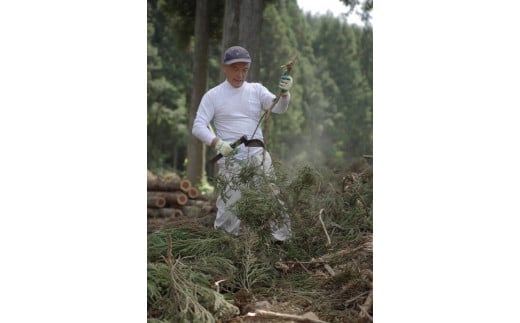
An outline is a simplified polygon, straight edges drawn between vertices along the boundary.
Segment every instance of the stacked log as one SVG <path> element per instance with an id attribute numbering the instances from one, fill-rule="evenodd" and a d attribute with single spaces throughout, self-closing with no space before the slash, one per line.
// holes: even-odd
<path id="1" fill-rule="evenodd" d="M 206 195 L 199 192 L 195 186 L 194 188 L 188 179 L 181 179 L 178 175 L 171 173 L 164 176 L 155 176 L 148 170 L 147 183 L 147 213 L 149 232 L 151 223 L 156 223 L 158 220 L 164 223 L 188 218 L 202 217 L 216 211 L 215 203 Z"/>

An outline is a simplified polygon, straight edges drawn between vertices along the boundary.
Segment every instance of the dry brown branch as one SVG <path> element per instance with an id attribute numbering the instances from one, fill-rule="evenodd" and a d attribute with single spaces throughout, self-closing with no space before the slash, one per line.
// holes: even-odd
<path id="1" fill-rule="evenodd" d="M 315 319 L 298 315 L 288 314 L 268 311 L 256 309 L 254 313 L 247 313 L 246 316 L 253 317 L 272 319 L 286 320 L 290 321 L 310 323 L 327 323 L 327 322 L 317 319 Z"/>
<path id="2" fill-rule="evenodd" d="M 358 251 L 361 251 L 372 252 L 372 236 L 370 235 L 368 236 L 367 237 L 367 241 L 355 248 L 351 249 L 352 248 L 343 249 L 331 254 L 327 254 L 317 259 L 315 261 L 329 262 L 335 259 L 338 259 L 350 254 L 352 254 Z"/>
<path id="3" fill-rule="evenodd" d="M 342 250 L 333 254 L 330 254 L 318 259 L 311 259 L 311 261 L 301 261 L 297 260 L 291 261 L 290 260 L 284 261 L 278 260 L 274 265 L 274 267 L 286 273 L 293 271 L 296 267 L 297 264 L 302 268 L 308 273 L 311 274 L 312 272 L 308 270 L 305 265 L 310 265 L 313 269 L 321 265 L 329 274 L 332 277 L 336 276 L 336 273 L 333 269 L 328 263 L 330 261 L 336 260 L 347 254 L 358 250 L 363 246 L 353 249 Z M 325 257 L 328 260 L 324 260 Z"/>
<path id="4" fill-rule="evenodd" d="M 321 209 L 319 215 L 319 219 L 325 233 L 327 240 L 327 244 L 325 245 L 329 245 L 331 244 L 331 240 L 326 228 L 326 227 L 323 221 L 322 216 L 324 209 Z"/>
<path id="5" fill-rule="evenodd" d="M 360 314 L 359 314 L 361 318 L 367 318 L 372 322 L 373 322 L 373 318 L 372 317 L 368 312 L 372 307 L 373 303 L 373 291 L 370 291 L 370 292 L 365 301 L 362 305 L 358 305 L 360 309 Z"/>
<path id="6" fill-rule="evenodd" d="M 292 264 L 296 263 L 301 264 L 322 264 L 327 262 L 320 259 L 314 259 L 314 258 L 310 260 L 312 261 L 284 261 L 285 263 Z"/>
<path id="7" fill-rule="evenodd" d="M 331 276 L 335 276 L 335 273 L 333 269 L 326 263 L 325 262 L 324 267 Z"/>
<path id="8" fill-rule="evenodd" d="M 227 281 L 227 279 L 223 279 L 216 281 L 214 284 L 216 287 L 217 294 L 218 293 L 220 292 L 220 288 L 219 284 L 223 282 Z"/>
<path id="9" fill-rule="evenodd" d="M 309 274 L 311 274 L 311 272 L 305 267 L 303 263 L 297 260 L 295 261 Z"/>
<path id="10" fill-rule="evenodd" d="M 366 291 L 350 299 L 345 302 L 345 305 L 347 305 L 353 302 L 366 295 L 370 293 L 370 291 Z"/>
<path id="11" fill-rule="evenodd" d="M 347 177 L 343 177 L 342 180 L 342 193 L 345 193 L 347 191 L 348 187 L 348 185 L 346 185 Z"/>
<path id="12" fill-rule="evenodd" d="M 316 260 L 312 259 L 314 260 L 303 262 L 305 261 L 297 261 L 299 260 L 293 261 L 277 261 L 274 265 L 275 268 L 287 273 L 291 271 L 295 268 L 296 265 L 298 265 L 306 271 L 307 273 L 312 274 L 312 272 L 308 270 L 304 264 L 315 265 L 320 265 L 325 263 L 326 262 L 320 260 Z"/>
<path id="13" fill-rule="evenodd" d="M 371 316 L 367 311 L 362 305 L 358 305 L 360 309 L 361 312 L 360 315 L 361 318 L 368 318 L 369 321 L 373 322 L 373 318 Z"/>

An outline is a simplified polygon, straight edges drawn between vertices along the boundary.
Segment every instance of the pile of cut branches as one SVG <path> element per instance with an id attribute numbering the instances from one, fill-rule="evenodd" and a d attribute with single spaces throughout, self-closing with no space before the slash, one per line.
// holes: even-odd
<path id="1" fill-rule="evenodd" d="M 243 197 L 233 206 L 244 227 L 241 236 L 235 237 L 214 229 L 212 225 L 189 222 L 185 222 L 150 233 L 148 237 L 148 322 L 166 321 L 181 322 L 196 321 L 245 322 L 299 321 L 314 322 L 367 322 L 372 320 L 372 176 L 371 167 L 361 161 L 343 172 L 333 172 L 303 164 L 288 171 L 276 164 L 276 172 L 248 181 L 256 170 L 244 168 L 241 176 L 226 183 L 215 177 L 216 188 L 221 190 L 223 185 L 240 185 Z M 290 216 L 293 237 L 280 246 L 270 236 L 270 222 L 278 220 L 284 212 Z"/>

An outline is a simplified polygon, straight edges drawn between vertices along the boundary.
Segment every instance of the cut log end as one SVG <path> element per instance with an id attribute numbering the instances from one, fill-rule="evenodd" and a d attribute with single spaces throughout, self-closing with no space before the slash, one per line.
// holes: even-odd
<path id="1" fill-rule="evenodd" d="M 163 198 L 166 202 L 167 206 L 181 206 L 185 205 L 188 201 L 188 198 L 186 194 L 180 191 L 169 192 L 161 191 L 152 191 L 154 192 L 149 191 L 148 194 L 149 198 L 151 196 L 159 197 Z"/>
<path id="2" fill-rule="evenodd" d="M 162 208 L 166 205 L 166 201 L 163 197 L 159 196 L 148 195 L 147 202 L 147 207 L 152 208 Z"/>
<path id="3" fill-rule="evenodd" d="M 185 205 L 187 203 L 188 199 L 189 198 L 185 195 L 182 195 L 178 197 L 178 203 L 183 204 L 181 205 Z"/>
<path id="4" fill-rule="evenodd" d="M 199 196 L 199 192 L 196 187 L 191 187 L 187 192 L 188 197 L 191 199 L 195 199 Z"/>
<path id="5" fill-rule="evenodd" d="M 176 208 L 162 208 L 158 209 L 154 208 L 148 208 L 147 211 L 147 216 L 150 218 L 178 218 L 182 216 L 183 216 L 183 214 L 181 210 Z"/>
<path id="6" fill-rule="evenodd" d="M 174 218 L 178 218 L 183 216 L 183 212 L 179 209 L 174 209 L 174 212 L 172 216 Z"/>
<path id="7" fill-rule="evenodd" d="M 184 179 L 180 181 L 180 189 L 186 193 L 188 193 L 192 187 L 190 180 Z"/>

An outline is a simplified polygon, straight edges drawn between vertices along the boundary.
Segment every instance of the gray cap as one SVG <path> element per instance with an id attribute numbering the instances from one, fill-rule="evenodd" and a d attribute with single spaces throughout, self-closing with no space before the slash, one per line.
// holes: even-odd
<path id="1" fill-rule="evenodd" d="M 232 46 L 225 51 L 223 62 L 226 65 L 230 65 L 234 63 L 241 62 L 251 63 L 251 58 L 248 51 L 244 48 L 239 46 Z"/>

